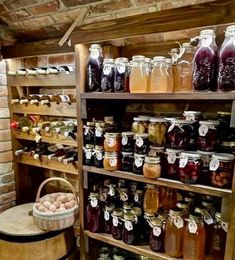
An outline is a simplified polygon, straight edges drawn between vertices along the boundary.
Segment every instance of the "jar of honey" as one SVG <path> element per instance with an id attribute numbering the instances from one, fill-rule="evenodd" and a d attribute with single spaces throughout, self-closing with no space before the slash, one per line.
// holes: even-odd
<path id="1" fill-rule="evenodd" d="M 104 144 L 104 148 L 105 152 L 120 152 L 121 150 L 121 143 L 120 134 L 118 133 L 106 133 L 105 135 Z"/>
<path id="2" fill-rule="evenodd" d="M 147 154 L 147 153 L 149 146 L 148 134 L 147 133 L 144 133 L 140 134 L 136 134 L 136 138 L 134 148 L 134 152 L 137 154 L 143 155 Z"/>
<path id="3" fill-rule="evenodd" d="M 189 214 L 189 204 L 185 201 L 180 200 L 182 201 L 178 201 L 177 200 L 176 207 L 180 209 L 182 213 L 182 218 L 184 219 L 188 218 Z"/>
<path id="4" fill-rule="evenodd" d="M 145 157 L 145 160 L 143 168 L 143 173 L 146 178 L 153 179 L 159 178 L 161 174 L 161 170 L 160 159 L 159 157 L 154 158 L 152 157 Z"/>
<path id="5" fill-rule="evenodd" d="M 149 184 L 146 185 L 146 190 L 144 196 L 144 200 L 143 207 L 144 211 L 149 213 L 151 214 L 155 214 L 157 211 L 159 207 L 159 200 L 158 191 L 155 185 Z"/>
<path id="6" fill-rule="evenodd" d="M 104 169 L 110 171 L 115 171 L 120 169 L 120 167 L 121 163 L 120 158 L 116 152 L 105 152 L 103 163 L 104 165 Z"/>
<path id="7" fill-rule="evenodd" d="M 162 118 L 150 118 L 149 121 L 148 130 L 149 140 L 152 145 L 159 146 L 165 146 L 165 137 L 167 130 L 166 119 Z"/>

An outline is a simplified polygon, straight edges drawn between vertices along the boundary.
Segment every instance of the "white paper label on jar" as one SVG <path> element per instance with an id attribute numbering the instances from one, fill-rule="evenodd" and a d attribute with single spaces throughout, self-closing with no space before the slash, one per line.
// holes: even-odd
<path id="1" fill-rule="evenodd" d="M 118 72 L 121 74 L 125 72 L 125 65 L 123 64 L 118 64 L 117 67 Z"/>
<path id="2" fill-rule="evenodd" d="M 177 217 L 175 218 L 174 219 L 174 223 L 175 225 L 178 229 L 183 228 L 184 224 L 183 219 L 181 217 Z"/>
<path id="3" fill-rule="evenodd" d="M 193 220 L 191 221 L 190 221 L 188 225 L 189 231 L 191 233 L 196 233 L 198 228 L 198 227 L 197 223 Z"/>
<path id="4" fill-rule="evenodd" d="M 87 135 L 89 131 L 89 127 L 85 126 L 84 125 L 85 130 L 84 131 L 84 135 Z"/>
<path id="5" fill-rule="evenodd" d="M 112 69 L 112 67 L 108 65 L 104 65 L 103 72 L 103 74 L 107 76 L 108 75 L 111 73 Z"/>
<path id="6" fill-rule="evenodd" d="M 159 237 L 161 233 L 161 228 L 157 227 L 153 227 L 153 235 Z"/>
<path id="7" fill-rule="evenodd" d="M 213 224 L 214 223 L 213 219 L 209 213 L 204 217 L 204 221 L 209 225 Z"/>
<path id="8" fill-rule="evenodd" d="M 137 168 L 142 167 L 143 163 L 143 159 L 141 158 L 136 158 L 134 162 Z"/>
<path id="9" fill-rule="evenodd" d="M 122 192 L 120 197 L 123 202 L 124 200 L 124 202 L 128 200 L 128 195 L 124 192 Z"/>
<path id="10" fill-rule="evenodd" d="M 117 216 L 113 216 L 113 221 L 112 219 L 113 226 L 117 227 L 118 225 L 118 220 Z"/>
<path id="11" fill-rule="evenodd" d="M 138 193 L 135 193 L 134 197 L 134 201 L 137 202 L 139 201 L 139 197 Z"/>
<path id="12" fill-rule="evenodd" d="M 107 222 L 110 218 L 110 213 L 107 211 L 105 211 L 104 214 L 104 218 Z"/>
<path id="13" fill-rule="evenodd" d="M 36 143 L 39 143 L 41 141 L 42 137 L 41 135 L 37 134 L 36 133 L 35 139 Z"/>
<path id="14" fill-rule="evenodd" d="M 115 144 L 115 140 L 112 138 L 107 138 L 107 144 L 109 147 L 113 147 Z"/>
<path id="15" fill-rule="evenodd" d="M 206 135 L 208 131 L 208 126 L 207 125 L 203 125 L 203 123 L 199 128 L 198 132 L 199 130 L 199 135 L 202 136 L 206 136 Z"/>
<path id="16" fill-rule="evenodd" d="M 117 164 L 117 159 L 115 158 L 111 159 L 109 159 L 109 162 L 111 167 L 115 167 Z"/>
<path id="17" fill-rule="evenodd" d="M 103 158 L 102 152 L 96 152 L 96 159 L 99 161 L 101 161 Z"/>
<path id="18" fill-rule="evenodd" d="M 93 59 L 97 59 L 99 56 L 99 51 L 97 49 L 93 49 L 91 52 L 91 56 Z"/>
<path id="19" fill-rule="evenodd" d="M 127 145 L 128 139 L 129 138 L 125 135 L 124 134 L 121 141 L 123 146 L 126 145 Z"/>
<path id="20" fill-rule="evenodd" d="M 139 147 L 143 146 L 144 143 L 142 138 L 141 137 L 137 137 L 136 140 L 136 145 Z"/>
<path id="21" fill-rule="evenodd" d="M 188 121 L 193 122 L 195 121 L 195 115 L 193 114 L 186 114 L 186 118 L 184 118 Z"/>
<path id="22" fill-rule="evenodd" d="M 124 223 L 126 229 L 129 231 L 133 230 L 133 223 L 132 225 L 131 221 L 125 221 L 125 225 Z"/>
<path id="23" fill-rule="evenodd" d="M 184 157 L 180 158 L 179 164 L 179 168 L 183 168 L 187 165 L 188 161 L 188 157 Z"/>
<path id="24" fill-rule="evenodd" d="M 176 154 L 174 153 L 169 153 L 167 157 L 167 160 L 169 164 L 174 164 L 176 160 Z"/>
<path id="25" fill-rule="evenodd" d="M 103 133 L 101 129 L 95 129 L 95 136 L 97 137 L 101 137 Z"/>
<path id="26" fill-rule="evenodd" d="M 90 200 L 91 206 L 94 207 L 92 208 L 97 207 L 98 203 L 98 202 L 97 198 L 91 198 L 91 202 Z"/>
<path id="27" fill-rule="evenodd" d="M 210 161 L 209 165 L 209 169 L 212 171 L 216 171 L 218 168 L 220 164 L 219 160 L 215 158 L 214 158 Z"/>
<path id="28" fill-rule="evenodd" d="M 62 102 L 69 102 L 70 100 L 69 96 L 67 95 L 59 95 L 61 99 Z"/>
<path id="29" fill-rule="evenodd" d="M 171 132 L 175 126 L 175 123 L 172 123 L 168 129 L 168 132 Z"/>
<path id="30" fill-rule="evenodd" d="M 86 159 L 90 160 L 92 155 L 91 151 L 86 151 L 85 154 Z"/>
<path id="31" fill-rule="evenodd" d="M 221 225 L 223 229 L 227 234 L 228 231 L 228 222 L 221 221 Z"/>
<path id="32" fill-rule="evenodd" d="M 115 190 L 112 186 L 109 190 L 109 194 L 110 196 L 114 196 L 115 194 Z"/>

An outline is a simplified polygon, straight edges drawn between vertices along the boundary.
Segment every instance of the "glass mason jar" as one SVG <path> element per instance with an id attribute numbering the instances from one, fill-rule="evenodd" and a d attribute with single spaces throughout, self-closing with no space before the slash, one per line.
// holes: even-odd
<path id="1" fill-rule="evenodd" d="M 134 133 L 132 132 L 122 132 L 121 135 L 122 137 L 121 142 L 122 146 L 121 151 L 124 152 L 133 152 L 134 148 L 134 138 L 133 140 Z"/>
<path id="2" fill-rule="evenodd" d="M 192 90 L 192 61 L 194 52 L 194 48 L 190 43 L 186 42 L 181 44 L 182 45 L 180 49 L 180 55 L 177 60 L 176 71 L 176 82 L 177 80 L 176 87 L 174 88 L 174 92 L 191 92 Z"/>
<path id="3" fill-rule="evenodd" d="M 173 209 L 170 209 L 169 215 L 166 221 L 165 228 L 165 239 L 164 243 L 165 247 L 165 252 L 168 256 L 175 257 L 182 257 L 183 255 L 183 247 L 184 227 L 184 221 L 182 218 L 182 213 L 180 209 L 176 208 L 171 208 Z"/>
<path id="4" fill-rule="evenodd" d="M 104 153 L 103 146 L 100 146 L 96 145 L 94 149 L 94 166 L 98 168 L 103 168 L 103 161 Z"/>
<path id="5" fill-rule="evenodd" d="M 168 214 L 168 212 L 169 212 L 171 208 L 175 208 L 176 207 L 176 203 L 177 203 L 178 198 L 177 194 L 178 195 L 175 189 L 167 188 L 165 192 L 165 193 L 162 205 L 163 211 L 163 212 Z"/>
<path id="6" fill-rule="evenodd" d="M 168 148 L 179 149 L 187 149 L 189 145 L 190 135 L 189 137 L 190 121 L 185 120 L 181 120 L 175 119 L 177 120 L 172 121 L 170 126 L 166 135 L 166 144 Z"/>
<path id="7" fill-rule="evenodd" d="M 134 215 L 135 219 L 135 224 L 136 224 L 135 228 L 135 232 L 136 236 L 135 244 L 139 245 L 140 244 L 146 243 L 145 238 L 144 234 L 143 236 L 142 227 L 143 229 L 142 223 L 143 225 L 142 209 L 139 207 L 132 207 L 131 211 L 129 212 Z"/>
<path id="8" fill-rule="evenodd" d="M 166 62 L 166 58 L 162 56 L 155 56 L 153 60 L 153 67 L 150 80 L 150 93 L 167 93 L 168 91 L 168 79 Z"/>
<path id="9" fill-rule="evenodd" d="M 133 119 L 132 128 L 132 132 L 135 134 L 147 133 L 148 131 L 149 117 L 142 116 L 140 117 L 134 117 Z"/>
<path id="10" fill-rule="evenodd" d="M 123 226 L 122 239 L 125 244 L 132 245 L 136 243 L 137 234 L 136 225 L 136 220 L 135 215 L 129 212 L 128 213 L 124 213 L 123 220 Z"/>
<path id="11" fill-rule="evenodd" d="M 106 132 L 104 136 L 105 137 L 104 142 L 104 148 L 105 152 L 120 152 L 121 150 L 121 141 L 120 134 L 118 133 L 110 133 Z"/>
<path id="12" fill-rule="evenodd" d="M 114 60 L 111 58 L 105 58 L 103 64 L 103 68 L 101 78 L 101 88 L 102 92 L 114 92 Z"/>
<path id="13" fill-rule="evenodd" d="M 146 67 L 147 75 L 147 81 L 148 79 L 147 86 L 147 92 L 151 91 L 150 90 L 149 87 L 150 89 L 150 80 L 152 69 L 152 62 L 151 58 L 147 57 L 148 58 L 145 58 Z"/>
<path id="14" fill-rule="evenodd" d="M 167 129 L 166 119 L 162 118 L 150 118 L 149 121 L 148 130 L 149 140 L 152 145 L 159 146 L 165 146 L 165 140 Z"/>
<path id="15" fill-rule="evenodd" d="M 183 255 L 183 259 L 197 260 L 201 260 L 205 258 L 205 230 L 203 222 L 202 215 L 199 213 L 192 213 L 194 214 L 190 214 L 188 223 L 186 227 L 185 228 L 184 234 Z"/>
<path id="16" fill-rule="evenodd" d="M 179 169 L 179 180 L 184 183 L 189 184 L 195 184 L 199 182 L 201 178 L 202 172 L 202 167 L 203 163 L 201 157 L 201 155 L 196 152 L 191 151 L 189 152 L 183 152 L 180 154 Z"/>
<path id="17" fill-rule="evenodd" d="M 83 131 L 84 139 L 84 144 L 90 144 L 94 145 L 94 137 L 95 127 L 95 123 L 93 122 L 86 122 L 86 124 L 84 126 L 84 133 Z"/>
<path id="18" fill-rule="evenodd" d="M 220 91 L 235 91 L 235 25 L 231 25 L 226 28 L 225 37 L 224 41 L 220 49 L 219 54 L 219 60 L 218 83 L 218 87 Z"/>
<path id="19" fill-rule="evenodd" d="M 136 137 L 134 147 L 134 153 L 142 155 L 146 155 L 148 150 L 149 146 L 148 134 L 147 133 L 143 133 L 141 134 L 136 134 Z"/>
<path id="20" fill-rule="evenodd" d="M 164 252 L 164 232 L 165 234 L 164 225 L 164 219 L 160 217 L 156 218 L 153 218 L 149 220 L 150 229 L 149 244 L 151 250 L 155 252 Z"/>
<path id="21" fill-rule="evenodd" d="M 105 152 L 104 157 L 103 163 L 105 171 L 106 170 L 111 171 L 115 171 L 120 169 L 121 163 L 120 158 L 118 154 L 119 153 L 113 152 Z"/>
<path id="22" fill-rule="evenodd" d="M 155 158 L 151 157 L 147 157 L 146 155 L 143 169 L 143 175 L 147 178 L 152 179 L 156 179 L 160 177 L 161 175 L 161 169 L 160 158 L 158 157 Z"/>
<path id="23" fill-rule="evenodd" d="M 133 172 L 137 174 L 138 174 L 142 175 L 143 173 L 143 168 L 145 157 L 145 155 L 134 154 Z"/>
<path id="24" fill-rule="evenodd" d="M 95 124 L 95 133 L 94 138 L 96 146 L 97 145 L 103 145 L 104 141 L 104 134 L 106 130 L 105 126 L 105 122 L 103 121 L 96 121 Z"/>
<path id="25" fill-rule="evenodd" d="M 133 170 L 133 168 L 134 158 L 133 153 L 129 152 L 122 152 L 121 170 L 124 171 L 129 171 L 129 172 Z"/>
<path id="26" fill-rule="evenodd" d="M 102 232 L 103 226 L 103 211 L 100 206 L 99 203 L 99 195 L 100 194 L 91 192 L 89 196 L 89 204 L 88 204 L 86 209 L 87 225 L 88 230 L 93 233 Z"/>
<path id="27" fill-rule="evenodd" d="M 198 130 L 199 133 L 197 142 L 198 150 L 205 151 L 215 151 L 217 146 L 218 140 L 217 136 L 218 132 L 217 130 L 219 125 L 219 121 L 215 121 L 209 120 L 207 121 L 199 121 L 200 126 Z"/>
<path id="28" fill-rule="evenodd" d="M 172 91 L 173 93 L 174 83 L 173 67 L 172 63 L 173 63 L 172 59 L 166 58 L 166 66 L 167 82 L 167 92 L 171 93 Z"/>
<path id="29" fill-rule="evenodd" d="M 159 200 L 158 191 L 155 185 L 149 184 L 146 185 L 146 190 L 144 195 L 144 199 L 143 206 L 144 211 L 154 215 L 157 211 L 159 207 Z"/>
<path id="30" fill-rule="evenodd" d="M 200 40 L 193 58 L 193 87 L 195 91 L 214 91 L 216 90 L 217 70 L 217 59 L 218 51 L 217 46 L 215 40 L 215 34 L 213 30 L 202 30 L 200 33 Z"/>
<path id="31" fill-rule="evenodd" d="M 210 173 L 211 177 L 211 184 L 216 187 L 223 188 L 231 188 L 232 186 L 233 173 L 234 163 L 234 156 L 231 154 L 220 153 L 216 153 L 212 155 L 212 158 L 209 164 Z"/>
<path id="32" fill-rule="evenodd" d="M 94 164 L 94 145 L 89 144 L 85 144 L 87 145 L 83 148 L 84 152 L 84 158 L 83 156 L 84 165 L 93 166 Z"/>
<path id="33" fill-rule="evenodd" d="M 114 91 L 117 92 L 129 92 L 129 76 L 128 63 L 128 59 L 124 57 L 120 57 L 116 59 L 115 59 L 114 78 Z"/>
<path id="34" fill-rule="evenodd" d="M 92 92 L 96 92 L 100 91 L 101 80 L 101 76 L 103 67 L 103 55 L 101 46 L 98 44 L 91 44 L 90 48 L 89 49 L 90 52 L 88 60 L 87 67 L 86 87 L 88 91 Z"/>
<path id="35" fill-rule="evenodd" d="M 105 205 L 104 214 L 104 232 L 106 233 L 111 234 L 112 230 L 112 218 L 111 216 L 114 210 L 115 206 L 113 203 L 110 203 Z"/>
<path id="36" fill-rule="evenodd" d="M 131 93 L 146 93 L 148 88 L 148 77 L 149 77 L 147 69 L 147 65 L 145 61 L 145 57 L 141 55 L 137 55 L 132 57 L 132 64 L 131 69 L 129 82 L 130 90 Z"/>
<path id="37" fill-rule="evenodd" d="M 113 238 L 118 240 L 122 240 L 123 223 L 122 219 L 123 215 L 123 212 L 121 208 L 117 208 L 113 211 L 112 216 L 112 236 Z"/>

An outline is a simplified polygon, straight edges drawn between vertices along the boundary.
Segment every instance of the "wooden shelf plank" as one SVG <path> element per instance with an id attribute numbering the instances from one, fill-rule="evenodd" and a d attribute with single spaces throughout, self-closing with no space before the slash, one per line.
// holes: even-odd
<path id="1" fill-rule="evenodd" d="M 71 117 L 75 117 L 77 116 L 76 103 L 69 104 L 63 103 L 57 104 L 52 102 L 50 105 L 51 106 L 39 106 L 28 104 L 29 105 L 19 104 L 15 104 L 11 105 L 11 112 L 13 113 L 22 114 L 26 114 L 45 115 L 52 116 Z"/>
<path id="2" fill-rule="evenodd" d="M 78 166 L 77 162 L 73 163 L 69 163 L 66 165 L 62 163 L 55 159 L 49 160 L 48 160 L 47 156 L 43 156 L 42 155 L 41 160 L 36 160 L 32 157 L 30 157 L 27 153 L 23 153 L 23 154 L 17 157 L 16 158 L 16 162 L 23 164 L 39 167 L 49 169 L 73 174 L 78 175 Z"/>
<path id="3" fill-rule="evenodd" d="M 160 93 L 156 94 L 152 93 L 134 94 L 130 93 L 99 93 L 96 92 L 92 93 L 81 93 L 81 99 L 105 99 L 126 100 L 234 100 L 235 98 L 235 93 L 233 92 L 226 92 L 222 93 L 216 92 L 203 92 L 181 93 Z"/>
<path id="4" fill-rule="evenodd" d="M 53 133 L 47 136 L 43 135 L 41 141 L 43 142 L 55 144 L 55 143 L 60 144 L 76 147 L 77 147 L 77 141 L 74 140 L 70 137 L 64 137 L 64 136 L 60 134 Z M 35 135 L 24 133 L 20 133 L 16 131 L 14 131 L 13 134 L 15 138 L 25 140 L 35 141 Z"/>
<path id="5" fill-rule="evenodd" d="M 83 166 L 83 170 L 91 173 L 95 173 L 107 176 L 111 176 L 113 177 L 126 179 L 144 183 L 159 185 L 168 187 L 187 191 L 192 192 L 208 195 L 220 197 L 230 197 L 232 193 L 232 190 L 226 189 L 222 189 L 204 185 L 189 185 L 182 183 L 178 181 L 162 178 L 159 178 L 155 180 L 148 179 L 146 178 L 142 175 L 138 175 L 130 172 L 118 171 L 107 171 L 101 168 L 98 168 L 90 166 Z"/>
<path id="6" fill-rule="evenodd" d="M 55 74 L 41 75 L 36 75 L 16 76 L 10 76 L 8 75 L 7 79 L 9 87 L 10 86 L 17 86 L 28 87 L 32 86 L 33 87 L 37 86 L 42 87 L 56 87 L 71 86 L 75 87 L 76 83 L 76 80 L 75 73 L 71 72 L 73 73 L 68 74 L 62 73 Z"/>
<path id="7" fill-rule="evenodd" d="M 122 241 L 113 239 L 111 235 L 106 234 L 102 233 L 93 233 L 88 231 L 84 231 L 84 234 L 90 238 L 92 238 L 106 243 L 111 245 L 116 246 L 125 250 L 127 250 L 134 253 L 148 257 L 155 260 L 176 260 L 176 258 L 169 257 L 164 253 L 158 253 L 151 251 L 148 245 L 144 246 L 140 246 L 128 245 L 126 244 Z M 179 258 L 177 258 L 177 259 L 181 259 Z"/>

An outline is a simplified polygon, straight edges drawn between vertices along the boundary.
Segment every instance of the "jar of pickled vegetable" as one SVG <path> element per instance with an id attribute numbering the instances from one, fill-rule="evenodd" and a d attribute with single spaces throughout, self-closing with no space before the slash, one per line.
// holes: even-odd
<path id="1" fill-rule="evenodd" d="M 94 137 L 95 127 L 95 123 L 93 122 L 86 122 L 86 124 L 84 126 L 84 143 L 86 144 L 90 144 L 94 145 Z"/>
<path id="2" fill-rule="evenodd" d="M 198 130 L 199 134 L 197 142 L 198 150 L 205 151 L 214 151 L 216 150 L 217 142 L 218 142 L 217 137 L 217 129 L 219 125 L 219 121 L 215 121 L 209 120 L 207 121 L 199 121 L 200 126 Z"/>
<path id="3" fill-rule="evenodd" d="M 209 185 L 210 181 L 210 174 L 209 167 L 209 163 L 212 157 L 212 155 L 216 152 L 209 152 L 197 150 L 197 153 L 201 155 L 202 161 L 203 163 L 202 170 L 201 183 L 207 185 Z"/>
<path id="4" fill-rule="evenodd" d="M 150 249 L 155 252 L 164 252 L 164 232 L 165 234 L 164 226 L 164 222 L 163 218 L 157 217 L 159 218 L 154 218 L 150 219 L 149 223 L 150 227 L 150 234 L 149 241 Z"/>
<path id="5" fill-rule="evenodd" d="M 134 159 L 133 153 L 131 152 L 122 152 L 121 170 L 126 171 L 130 171 L 128 172 L 132 171 L 133 167 Z"/>
<path id="6" fill-rule="evenodd" d="M 135 134 L 147 133 L 148 131 L 148 129 L 149 117 L 141 116 L 143 117 L 134 117 L 133 119 L 132 128 L 132 132 Z"/>
<path id="7" fill-rule="evenodd" d="M 143 155 L 147 154 L 147 153 L 149 146 L 148 135 L 147 133 L 144 133 L 140 134 L 136 134 L 136 136 L 134 148 L 134 152 L 137 154 Z"/>
<path id="8" fill-rule="evenodd" d="M 152 157 L 145 157 L 145 160 L 143 168 L 143 174 L 146 178 L 153 179 L 159 178 L 161 175 L 161 171 L 160 158 L 158 157 L 154 158 Z"/>
<path id="9" fill-rule="evenodd" d="M 105 152 L 120 152 L 121 150 L 121 143 L 120 134 L 118 133 L 107 133 L 106 131 L 104 142 L 104 148 Z"/>
<path id="10" fill-rule="evenodd" d="M 202 173 L 202 165 L 203 165 L 201 157 L 197 152 L 183 152 L 180 154 L 179 169 L 179 180 L 187 184 L 194 184 L 198 183 L 201 177 Z"/>
<path id="11" fill-rule="evenodd" d="M 103 168 L 103 159 L 104 153 L 103 146 L 100 146 L 96 145 L 94 149 L 94 163 L 95 167 L 99 168 Z"/>
<path id="12" fill-rule="evenodd" d="M 188 259 L 201 260 L 205 258 L 205 230 L 203 222 L 202 215 L 199 213 L 192 213 L 194 214 L 190 214 L 188 223 L 186 227 L 185 228 L 184 234 L 183 253 L 183 259 Z"/>
<path id="13" fill-rule="evenodd" d="M 105 205 L 104 216 L 104 232 L 110 234 L 111 234 L 112 230 L 112 220 L 111 215 L 115 207 L 116 206 L 112 203 L 110 203 Z"/>
<path id="14" fill-rule="evenodd" d="M 112 216 L 112 237 L 115 239 L 120 240 L 122 239 L 123 223 L 122 219 L 123 213 L 122 209 L 121 208 L 117 208 L 113 211 Z"/>
<path id="15" fill-rule="evenodd" d="M 96 146 L 97 145 L 103 145 L 104 141 L 105 126 L 105 122 L 101 121 L 97 121 L 96 123 L 95 121 L 95 135 L 94 137 Z"/>
<path id="16" fill-rule="evenodd" d="M 234 163 L 234 156 L 231 154 L 217 153 L 212 155 L 212 158 L 209 164 L 209 166 L 211 177 L 211 184 L 216 187 L 223 188 L 231 188 L 232 186 L 233 173 Z"/>
<path id="17" fill-rule="evenodd" d="M 177 120 L 172 121 L 170 126 L 166 135 L 166 143 L 168 148 L 179 149 L 187 149 L 189 145 L 189 141 L 190 139 L 189 135 L 190 121 L 185 120 L 181 120 L 175 119 Z"/>
<path id="18" fill-rule="evenodd" d="M 159 200 L 158 191 L 155 185 L 149 184 L 146 185 L 146 190 L 144 196 L 144 200 L 143 207 L 144 211 L 149 213 L 151 214 L 155 214 L 157 211 L 159 207 Z"/>
<path id="19" fill-rule="evenodd" d="M 137 174 L 138 174 L 142 175 L 143 173 L 143 168 L 145 157 L 145 155 L 134 154 L 133 172 Z"/>
<path id="20" fill-rule="evenodd" d="M 148 130 L 149 140 L 152 145 L 159 146 L 165 146 L 165 138 L 167 130 L 166 119 L 162 118 L 150 118 L 149 121 Z"/>
<path id="21" fill-rule="evenodd" d="M 122 149 L 121 147 L 122 152 L 133 152 L 134 148 L 134 138 L 133 140 L 134 133 L 132 132 L 123 132 L 121 133 L 122 139 L 121 138 Z"/>
<path id="22" fill-rule="evenodd" d="M 116 152 L 105 152 L 103 163 L 104 165 L 104 169 L 110 171 L 114 171 L 119 170 L 121 165 L 121 161 L 120 158 Z"/>
<path id="23" fill-rule="evenodd" d="M 86 144 L 86 145 L 83 150 L 84 150 L 84 164 L 89 166 L 93 166 L 94 164 L 94 145 L 88 144 Z"/>
<path id="24" fill-rule="evenodd" d="M 123 242 L 129 245 L 131 245 L 135 244 L 136 240 L 136 222 L 135 215 L 129 212 L 128 213 L 124 213 L 123 222 L 124 222 L 123 226 L 123 230 L 122 237 Z"/>
<path id="25" fill-rule="evenodd" d="M 184 225 L 184 221 L 182 218 L 182 214 L 181 210 L 177 208 L 174 208 L 170 210 L 169 215 L 166 221 L 165 230 L 165 239 L 164 244 L 165 248 L 165 252 L 168 256 L 175 257 L 182 257 L 183 255 L 183 249 Z"/>

